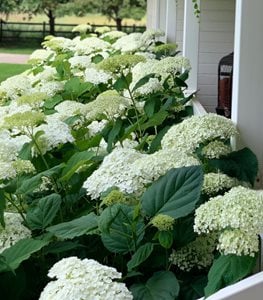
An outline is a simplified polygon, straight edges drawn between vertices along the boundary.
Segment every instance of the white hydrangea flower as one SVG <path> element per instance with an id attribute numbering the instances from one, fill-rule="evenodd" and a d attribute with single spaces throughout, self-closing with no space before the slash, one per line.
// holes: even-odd
<path id="1" fill-rule="evenodd" d="M 238 185 L 239 181 L 235 178 L 230 177 L 225 174 L 219 173 L 212 173 L 212 172 L 204 175 L 204 179 L 202 188 L 202 192 L 209 195 L 213 195 L 219 192 L 219 191 L 223 191 L 231 188 Z"/>
<path id="2" fill-rule="evenodd" d="M 35 133 L 43 130 L 43 134 L 39 137 L 38 142 L 41 149 L 42 153 L 43 154 L 50 150 L 66 143 L 69 142 L 71 143 L 75 141 L 71 133 L 70 129 L 68 125 L 62 121 L 60 121 L 55 115 L 55 117 L 51 115 L 47 117 L 47 122 L 46 124 L 42 124 L 34 129 Z"/>
<path id="3" fill-rule="evenodd" d="M 5 229 L 0 226 L 0 253 L 1 253 L 6 249 L 7 249 L 13 245 L 18 241 L 22 239 L 31 237 L 31 231 L 22 224 L 23 220 L 20 214 L 16 213 L 6 212 L 4 214 L 5 225 Z"/>
<path id="4" fill-rule="evenodd" d="M 56 93 L 64 90 L 64 82 L 62 81 L 43 81 L 45 82 L 41 82 L 35 86 L 33 91 L 35 92 L 39 92 L 44 93 L 49 97 L 53 97 Z"/>
<path id="5" fill-rule="evenodd" d="M 99 52 L 100 50 L 104 50 L 110 47 L 110 43 L 107 42 L 102 40 L 102 39 L 95 37 L 89 37 L 82 40 L 75 40 L 76 43 L 75 48 L 75 54 L 78 55 L 88 55 L 92 53 L 93 52 Z"/>
<path id="6" fill-rule="evenodd" d="M 87 32 L 92 30 L 92 26 L 88 24 L 80 24 L 76 26 L 72 29 L 72 32 L 87 33 Z"/>
<path id="7" fill-rule="evenodd" d="M 31 82 L 26 72 L 10 77 L 4 81 L 0 83 L 0 94 L 3 93 L 7 99 L 14 100 L 23 95 L 30 92 L 31 88 L 32 90 Z"/>
<path id="8" fill-rule="evenodd" d="M 55 110 L 59 113 L 57 114 L 53 114 L 53 117 L 56 118 L 56 117 L 61 120 L 64 120 L 69 117 L 76 115 L 81 114 L 85 107 L 85 105 L 79 102 L 74 101 L 70 100 L 66 100 L 62 102 L 55 106 Z"/>
<path id="9" fill-rule="evenodd" d="M 94 83 L 92 84 L 97 85 L 101 83 L 108 83 L 108 82 L 112 77 L 111 75 L 107 73 L 102 70 L 99 70 L 95 68 L 87 68 L 84 73 L 84 81 L 87 82 Z"/>
<path id="10" fill-rule="evenodd" d="M 70 64 L 72 69 L 84 70 L 92 65 L 91 58 L 91 57 L 86 55 L 82 55 L 82 56 L 77 55 L 72 57 L 68 60 Z"/>
<path id="11" fill-rule="evenodd" d="M 100 167 L 88 178 L 84 184 L 84 188 L 87 190 L 87 194 L 91 196 L 92 200 L 98 198 L 102 192 L 113 186 L 118 187 L 122 192 L 130 194 L 133 193 L 140 195 L 145 189 L 147 184 L 151 183 L 167 172 L 170 168 L 177 168 L 185 166 L 198 165 L 199 161 L 192 157 L 187 156 L 186 154 L 173 151 L 165 151 L 161 150 L 152 154 L 143 154 L 133 149 L 117 147 L 108 155 L 104 159 Z"/>
<path id="12" fill-rule="evenodd" d="M 0 161 L 0 180 L 4 180 L 14 178 L 16 177 L 16 171 L 10 163 L 11 162 L 4 161 Z"/>
<path id="13" fill-rule="evenodd" d="M 166 78 L 170 75 L 175 76 L 178 72 L 181 73 L 183 68 L 184 69 L 190 70 L 190 64 L 188 59 L 184 57 L 180 56 L 174 57 L 167 57 L 161 60 L 153 59 L 149 59 L 145 62 L 140 62 L 133 67 L 132 71 L 133 79 L 129 89 L 133 89 L 136 83 L 141 79 L 147 75 L 152 74 L 157 74 L 154 76 L 161 76 L 160 81 L 156 78 L 152 78 L 144 85 L 135 92 L 141 94 L 146 94 L 163 89 L 162 85 Z"/>
<path id="14" fill-rule="evenodd" d="M 163 149 L 180 149 L 189 153 L 193 153 L 202 143 L 206 143 L 213 140 L 217 139 L 225 141 L 232 137 L 238 133 L 236 128 L 234 124 L 231 120 L 221 116 L 211 113 L 201 116 L 193 116 L 184 120 L 184 121 L 171 127 L 168 131 L 163 138 L 161 143 Z"/>
<path id="15" fill-rule="evenodd" d="M 126 98 L 125 98 L 121 96 L 114 90 L 108 90 L 98 95 L 96 99 L 94 101 L 90 102 L 85 105 L 84 109 L 86 113 L 85 115 L 88 120 L 92 121 L 96 119 L 97 118 L 101 118 L 102 115 L 110 119 L 120 116 L 125 110 L 128 106 L 129 108 L 129 103 Z"/>
<path id="16" fill-rule="evenodd" d="M 145 31 L 144 31 L 141 37 L 142 44 L 147 48 L 155 41 L 160 37 L 164 36 L 165 34 L 166 33 L 162 30 L 160 29 L 154 30 L 156 29 L 149 29 Z"/>
<path id="17" fill-rule="evenodd" d="M 74 50 L 74 48 L 75 44 L 73 40 L 67 38 L 61 37 L 56 37 L 52 36 L 47 40 L 42 43 L 43 47 L 49 50 L 58 51 L 69 51 Z"/>
<path id="18" fill-rule="evenodd" d="M 101 131 L 102 131 L 103 128 L 107 125 L 108 121 L 106 120 L 103 120 L 99 121 L 94 121 L 90 123 L 87 127 L 89 130 L 89 136 L 91 137 L 95 135 Z"/>
<path id="19" fill-rule="evenodd" d="M 214 257 L 213 253 L 216 247 L 216 240 L 215 235 L 204 235 L 198 237 L 192 242 L 183 247 L 178 250 L 173 250 L 172 254 L 170 255 L 169 259 L 171 263 L 175 265 L 182 270 L 188 272 L 195 268 L 199 269 L 203 269 L 208 267 L 212 264 Z"/>
<path id="20" fill-rule="evenodd" d="M 40 72 L 35 75 L 31 74 L 30 73 L 29 78 L 31 81 L 32 85 L 38 84 L 40 82 L 45 82 L 54 81 L 57 75 L 57 73 L 56 68 L 55 68 L 51 66 L 44 66 L 43 69 L 44 70 Z"/>
<path id="21" fill-rule="evenodd" d="M 51 282 L 45 287 L 40 296 L 39 300 L 59 300 L 63 299 L 72 300 L 129 300 L 133 299 L 131 292 L 126 288 L 125 284 L 113 281 L 115 279 L 121 279 L 121 274 L 114 268 L 103 265 L 92 259 L 85 259 L 81 260 L 76 257 L 69 257 L 61 260 L 54 265 L 50 270 L 48 274 L 49 278 L 56 278 L 56 280 Z"/>
<path id="22" fill-rule="evenodd" d="M 108 39 L 113 40 L 118 39 L 127 35 L 127 33 L 115 30 L 111 31 L 109 31 L 102 34 L 101 36 L 102 40 L 104 38 L 110 38 Z"/>
<path id="23" fill-rule="evenodd" d="M 33 51 L 29 57 L 28 63 L 33 64 L 38 64 L 47 61 L 47 59 L 48 59 L 54 56 L 55 52 L 51 50 L 43 49 L 36 49 L 38 50 Z"/>
<path id="24" fill-rule="evenodd" d="M 222 235 L 220 240 L 225 242 L 218 248 L 223 249 L 231 249 L 227 242 L 231 238 L 235 241 L 239 239 L 236 237 L 244 235 L 244 244 L 235 242 L 236 250 L 235 254 L 240 255 L 240 253 L 247 253 L 247 247 L 249 239 L 251 239 L 251 249 L 250 255 L 253 255 L 255 247 L 254 246 L 253 240 L 255 240 L 255 236 L 261 233 L 263 229 L 263 195 L 262 191 L 258 191 L 240 186 L 233 188 L 222 196 L 219 196 L 212 198 L 207 202 L 198 208 L 195 213 L 195 219 L 194 230 L 198 233 L 206 233 L 215 231 L 223 234 L 225 230 L 231 231 L 235 231 L 235 233 L 228 232 Z"/>
<path id="25" fill-rule="evenodd" d="M 109 26 L 103 26 L 99 27 L 96 27 L 95 32 L 102 35 L 107 33 L 111 31 L 111 30 Z M 116 31 L 119 32 L 121 31 Z"/>
<path id="26" fill-rule="evenodd" d="M 119 38 L 112 46 L 114 49 L 119 50 L 122 52 L 134 52 L 138 50 L 143 46 L 141 38 L 142 34 L 143 33 L 132 33 L 130 34 L 129 34 Z"/>
<path id="27" fill-rule="evenodd" d="M 217 140 L 213 141 L 210 142 L 210 143 L 203 147 L 202 151 L 202 155 L 210 159 L 216 158 L 220 158 L 222 156 L 228 155 L 232 150 L 230 145 L 226 145 L 223 141 Z"/>
<path id="28" fill-rule="evenodd" d="M 254 256 L 256 252 L 260 251 L 259 250 L 259 239 L 258 234 L 255 234 L 248 232 L 236 229 L 234 230 L 225 230 L 219 235 L 217 249 L 222 253 L 225 255 L 232 254 L 239 255 L 237 256 L 247 255 Z"/>

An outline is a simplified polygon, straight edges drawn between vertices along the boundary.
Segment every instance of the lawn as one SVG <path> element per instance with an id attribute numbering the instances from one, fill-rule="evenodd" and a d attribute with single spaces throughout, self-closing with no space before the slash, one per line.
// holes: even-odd
<path id="1" fill-rule="evenodd" d="M 86 14 L 88 15 L 82 17 L 74 16 L 66 16 L 58 18 L 56 18 L 56 23 L 59 24 L 80 24 L 85 23 L 107 25 L 115 25 L 115 22 L 113 20 L 109 20 L 106 16 L 103 16 L 99 14 Z M 11 14 L 8 18 L 9 23 L 10 22 L 28 22 L 28 20 L 27 15 L 23 14 Z M 135 24 L 138 26 L 145 26 L 146 22 L 146 18 L 145 16 L 142 20 L 126 19 L 126 17 L 123 21 L 123 25 L 131 25 Z M 45 21 L 48 22 L 47 16 L 43 15 L 37 15 L 32 17 L 29 22 L 41 22 Z M 5 21 L 5 16 L 0 14 L 0 18 L 4 19 Z"/>
<path id="2" fill-rule="evenodd" d="M 4 63 L 0 63 L 0 83 L 9 77 L 12 76 L 19 74 L 24 71 L 30 68 L 30 65 L 26 64 L 14 64 Z"/>

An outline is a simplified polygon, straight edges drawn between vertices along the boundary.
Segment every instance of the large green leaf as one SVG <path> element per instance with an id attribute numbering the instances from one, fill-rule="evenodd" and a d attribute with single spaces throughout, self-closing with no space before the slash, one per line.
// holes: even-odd
<path id="1" fill-rule="evenodd" d="M 201 166 L 192 166 L 190 167 L 184 167 L 176 169 L 172 169 L 169 171 L 150 186 L 145 192 L 142 197 L 142 208 L 146 215 L 152 217 L 158 214 L 163 214 L 171 216 L 175 218 L 179 218 L 187 215 L 193 211 L 196 203 L 199 199 L 203 176 Z"/>
<path id="2" fill-rule="evenodd" d="M 49 243 L 49 241 L 47 240 L 35 240 L 31 238 L 27 238 L 29 239 L 24 239 L 19 241 L 9 248 L 5 250 L 1 253 L 1 255 L 4 259 L 4 264 L 1 258 L 0 263 L 0 272 L 4 272 L 12 270 L 15 270 L 24 260 L 28 259 L 31 255 L 32 254 L 38 251 Z"/>
<path id="3" fill-rule="evenodd" d="M 251 274 L 255 266 L 256 262 L 256 257 L 246 256 L 227 255 L 225 256 L 223 255 L 215 260 L 208 274 L 208 283 L 205 289 L 205 296 L 207 297 L 222 288 L 226 286 L 234 283 Z"/>
<path id="4" fill-rule="evenodd" d="M 133 215 L 134 211 L 133 207 L 128 206 L 123 204 L 117 204 L 107 208 L 107 215 L 105 212 L 105 220 L 100 220 L 100 228 L 103 228 L 103 231 L 101 235 L 102 241 L 105 247 L 110 251 L 116 253 L 126 253 L 135 250 L 137 244 L 142 240 L 144 233 L 143 229 L 144 225 L 143 221 L 139 218 L 134 219 Z M 112 219 L 110 218 L 112 215 Z"/>
<path id="5" fill-rule="evenodd" d="M 144 85 L 149 82 L 150 79 L 155 77 L 156 74 L 155 73 L 152 73 L 148 74 L 140 79 L 141 80 L 137 81 L 133 89 L 132 88 L 132 92 L 136 91 L 136 90 Z"/>
<path id="6" fill-rule="evenodd" d="M 244 148 L 240 150 L 232 152 L 226 157 L 218 159 L 211 160 L 210 163 L 213 167 L 220 169 L 223 172 L 230 176 L 235 177 L 241 181 L 246 181 L 253 185 L 258 171 L 258 162 L 256 157 L 254 153 L 248 148 Z"/>
<path id="7" fill-rule="evenodd" d="M 172 272 L 168 271 L 156 272 L 145 284 L 140 283 L 132 285 L 130 288 L 134 297 L 134 300 L 174 300 L 178 296 L 179 290 L 179 284 L 175 276 Z"/>
<path id="8" fill-rule="evenodd" d="M 68 181 L 71 177 L 76 171 L 78 169 L 81 167 L 90 163 L 91 158 L 95 156 L 95 153 L 92 151 L 81 151 L 83 152 L 78 152 L 73 155 L 72 156 L 67 162 L 62 172 L 62 176 L 61 180 Z"/>
<path id="9" fill-rule="evenodd" d="M 37 202 L 36 206 L 30 207 L 28 210 L 26 217 L 27 222 L 29 226 L 32 230 L 35 229 L 40 229 L 42 230 L 46 228 L 53 220 L 56 216 L 60 208 L 61 204 L 61 196 L 58 194 L 53 194 L 49 195 L 38 200 L 36 200 Z"/>
<path id="10" fill-rule="evenodd" d="M 153 250 L 154 246 L 152 243 L 146 243 L 137 249 L 137 250 L 133 255 L 130 261 L 127 263 L 128 271 L 130 271 L 141 264 L 143 262 L 150 256 Z"/>
<path id="11" fill-rule="evenodd" d="M 72 239 L 72 238 L 86 234 L 93 234 L 97 227 L 98 226 L 97 217 L 94 213 L 90 213 L 90 214 L 81 217 L 68 222 L 61 223 L 53 226 L 48 227 L 47 230 L 48 231 L 52 233 L 59 238 L 66 239 Z"/>
<path id="12" fill-rule="evenodd" d="M 50 177 L 54 175 L 59 173 L 64 166 L 64 163 L 61 164 L 56 166 L 52 168 L 42 172 L 30 178 L 23 181 L 21 185 L 17 190 L 16 192 L 19 194 L 26 194 L 30 193 L 36 189 L 42 182 L 42 178 L 43 176 L 48 177 Z"/>
<path id="13" fill-rule="evenodd" d="M 146 130 L 147 128 L 157 126 L 163 123 L 166 118 L 167 117 L 169 113 L 166 111 L 159 111 L 150 117 L 148 121 L 141 126 L 142 131 L 143 130 Z"/>

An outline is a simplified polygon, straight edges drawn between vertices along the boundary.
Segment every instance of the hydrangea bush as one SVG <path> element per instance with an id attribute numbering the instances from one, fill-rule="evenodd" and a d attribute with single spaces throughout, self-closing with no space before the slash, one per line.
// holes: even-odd
<path id="1" fill-rule="evenodd" d="M 29 61 L 32 66 L 30 70 L 8 79 L 0 84 L 0 226 L 0 287 L 7 299 L 154 299 L 196 299 L 209 294 L 250 274 L 254 268 L 259 247 L 258 236 L 262 229 L 262 193 L 251 189 L 257 173 L 257 161 L 253 153 L 246 148 L 233 152 L 229 139 L 238 134 L 236 127 L 230 120 L 218 115 L 192 116 L 191 95 L 186 97 L 187 81 L 190 65 L 188 59 L 177 53 L 175 44 L 165 44 L 157 40 L 163 32 L 150 30 L 143 33 L 126 34 L 101 28 L 92 33 L 89 26 L 83 25 L 73 29 L 81 35 L 71 39 L 48 36 L 43 43 L 43 48 L 32 53 Z M 217 272 L 219 267 L 225 272 Z"/>

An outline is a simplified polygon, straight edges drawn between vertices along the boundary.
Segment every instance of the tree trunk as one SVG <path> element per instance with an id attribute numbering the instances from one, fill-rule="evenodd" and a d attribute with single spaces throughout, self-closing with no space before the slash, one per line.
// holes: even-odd
<path id="1" fill-rule="evenodd" d="M 117 30 L 120 31 L 122 30 L 122 19 L 121 18 L 117 18 L 115 19 Z"/>
<path id="2" fill-rule="evenodd" d="M 55 17 L 52 10 L 48 10 L 49 25 L 50 29 L 49 34 L 51 35 L 55 35 Z"/>

